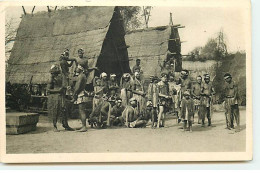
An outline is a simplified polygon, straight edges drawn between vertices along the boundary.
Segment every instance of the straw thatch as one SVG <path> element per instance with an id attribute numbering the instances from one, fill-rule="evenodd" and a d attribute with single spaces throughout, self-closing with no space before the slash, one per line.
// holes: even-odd
<path id="1" fill-rule="evenodd" d="M 45 12 L 38 13 L 33 16 L 27 15 L 23 17 L 18 30 L 16 40 L 8 63 L 8 67 L 6 75 L 8 81 L 12 83 L 29 84 L 45 84 L 49 78 L 49 69 L 51 65 L 59 60 L 60 55 L 64 50 L 66 48 L 70 48 L 70 57 L 76 57 L 78 48 L 83 48 L 86 56 L 89 58 L 89 66 L 92 67 L 97 66 L 102 70 L 107 72 L 122 73 L 129 70 L 128 58 L 126 49 L 120 50 L 116 50 L 120 47 L 125 46 L 124 34 L 125 34 L 120 14 L 118 8 L 110 6 L 112 7 L 77 7 L 67 10 L 59 10 L 51 13 Z M 93 71 L 88 78 L 88 83 L 90 83 L 95 75 Z M 117 66 L 124 67 L 120 69 L 114 67 Z M 112 42 L 113 48 L 108 43 Z M 106 62 L 100 61 L 100 59 L 106 60 Z"/>
<path id="2" fill-rule="evenodd" d="M 160 66 L 166 58 L 168 49 L 171 53 L 176 53 L 175 57 L 179 62 L 181 59 L 180 55 L 181 49 L 181 45 L 180 38 L 178 33 L 178 29 L 170 26 L 159 26 L 161 27 L 156 27 L 145 29 L 140 30 L 132 31 L 126 34 L 125 38 L 126 44 L 130 46 L 128 49 L 128 54 L 130 62 L 130 66 L 133 67 L 135 64 L 136 59 L 141 59 L 141 66 L 143 70 L 143 74 L 146 79 L 151 75 L 159 75 L 161 71 L 161 67 Z M 178 63 L 176 70 L 179 71 L 181 70 L 181 63 Z"/>

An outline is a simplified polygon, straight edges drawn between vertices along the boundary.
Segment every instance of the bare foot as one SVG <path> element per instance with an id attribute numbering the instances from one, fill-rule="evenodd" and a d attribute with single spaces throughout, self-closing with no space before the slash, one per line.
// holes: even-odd
<path id="1" fill-rule="evenodd" d="M 56 128 L 54 126 L 53 131 L 54 132 L 61 132 Z"/>
<path id="2" fill-rule="evenodd" d="M 68 131 L 76 131 L 74 129 L 68 126 L 69 127 L 65 127 L 65 130 Z"/>
<path id="3" fill-rule="evenodd" d="M 87 130 L 87 128 L 85 127 L 80 128 L 82 129 L 77 130 L 77 132 L 86 132 Z"/>

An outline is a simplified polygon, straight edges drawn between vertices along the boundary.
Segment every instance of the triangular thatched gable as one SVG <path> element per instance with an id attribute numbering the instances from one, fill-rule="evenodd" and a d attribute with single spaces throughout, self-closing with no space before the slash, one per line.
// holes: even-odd
<path id="1" fill-rule="evenodd" d="M 178 60 L 175 68 L 177 72 L 181 70 L 181 44 L 180 39 L 177 28 L 172 26 L 161 26 L 159 27 L 154 27 L 128 32 L 125 37 L 126 43 L 129 47 L 128 52 L 130 62 L 130 66 L 133 67 L 135 64 L 136 59 L 141 59 L 141 66 L 143 70 L 143 74 L 146 79 L 151 75 L 160 75 L 161 69 L 160 64 L 162 64 L 164 60 L 166 60 L 167 56 L 167 52 L 169 51 L 177 55 L 172 55 Z"/>
<path id="2" fill-rule="evenodd" d="M 65 10 L 59 10 L 52 12 L 42 12 L 34 14 L 34 16 L 29 15 L 23 16 L 22 20 L 18 29 L 17 35 L 8 64 L 8 68 L 6 73 L 7 81 L 12 83 L 27 84 L 46 84 L 50 76 L 49 71 L 51 65 L 59 60 L 60 55 L 64 50 L 66 48 L 70 48 L 70 57 L 76 57 L 78 48 L 83 48 L 86 56 L 89 58 L 89 66 L 92 67 L 97 66 L 103 71 L 120 74 L 124 72 L 129 72 L 129 66 L 127 53 L 127 49 L 119 49 L 119 47 L 125 47 L 124 32 L 121 16 L 117 7 L 74 7 L 73 9 Z M 94 76 L 93 71 L 88 78 L 88 83 L 90 83 Z M 113 43 L 112 45 L 107 43 Z"/>

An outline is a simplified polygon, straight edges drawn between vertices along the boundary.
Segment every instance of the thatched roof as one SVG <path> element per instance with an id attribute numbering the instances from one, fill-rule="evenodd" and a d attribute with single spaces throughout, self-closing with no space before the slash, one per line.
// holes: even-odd
<path id="1" fill-rule="evenodd" d="M 100 54 L 104 40 L 109 29 L 110 23 L 116 7 L 77 7 L 67 10 L 60 10 L 49 13 L 46 12 L 42 13 L 37 13 L 33 16 L 29 15 L 23 16 L 23 18 L 18 29 L 16 40 L 8 63 L 8 67 L 6 75 L 8 81 L 12 83 L 19 83 L 24 84 L 28 83 L 41 84 L 46 83 L 49 77 L 49 69 L 51 65 L 59 60 L 60 55 L 64 50 L 65 48 L 69 48 L 71 57 L 76 57 L 78 48 L 83 48 L 86 56 L 89 58 L 89 66 L 91 67 L 96 66 L 97 60 Z M 89 76 L 88 83 L 92 80 L 94 73 Z"/>
<path id="2" fill-rule="evenodd" d="M 130 66 L 133 67 L 136 59 L 141 59 L 141 65 L 143 69 L 145 78 L 150 76 L 148 75 L 157 75 L 160 73 L 161 69 L 159 65 L 166 59 L 167 52 L 168 50 L 174 53 L 180 53 L 180 40 L 178 32 L 176 28 L 169 26 L 160 26 L 158 27 L 154 27 L 128 32 L 125 37 L 126 44 L 130 46 L 128 49 L 128 54 L 130 62 Z"/>

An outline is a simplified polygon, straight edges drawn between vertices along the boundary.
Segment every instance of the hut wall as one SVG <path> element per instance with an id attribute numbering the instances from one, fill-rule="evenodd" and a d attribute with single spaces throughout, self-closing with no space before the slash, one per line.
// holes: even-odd
<path id="1" fill-rule="evenodd" d="M 167 26 L 163 26 L 159 27 L 151 28 L 140 30 L 138 30 L 127 33 L 126 38 L 126 44 L 130 46 L 128 49 L 128 52 L 130 63 L 131 70 L 134 65 L 135 65 L 136 61 L 136 59 L 141 59 L 141 65 L 143 73 L 143 77 L 147 79 L 151 75 L 160 75 L 161 68 L 160 66 L 166 58 L 166 54 L 168 50 L 168 44 L 171 32 L 171 28 Z"/>

